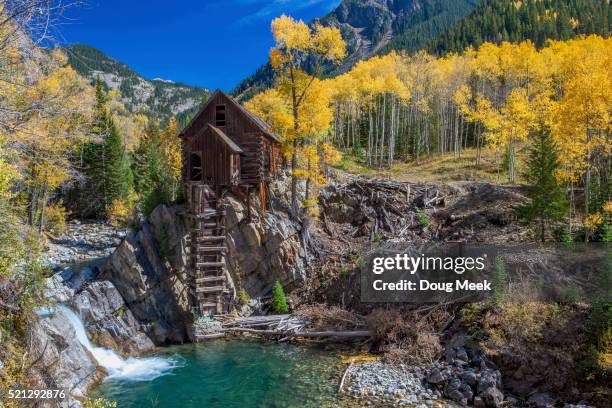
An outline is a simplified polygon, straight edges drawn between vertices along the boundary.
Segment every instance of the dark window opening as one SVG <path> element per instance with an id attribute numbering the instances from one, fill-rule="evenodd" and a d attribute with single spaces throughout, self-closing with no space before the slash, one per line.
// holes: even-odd
<path id="1" fill-rule="evenodd" d="M 226 109 L 225 105 L 218 105 L 216 106 L 215 115 L 215 122 L 216 126 L 221 127 L 225 126 L 226 124 Z"/>
<path id="2" fill-rule="evenodd" d="M 202 181 L 202 159 L 200 153 L 192 153 L 190 157 L 190 177 L 191 181 Z"/>

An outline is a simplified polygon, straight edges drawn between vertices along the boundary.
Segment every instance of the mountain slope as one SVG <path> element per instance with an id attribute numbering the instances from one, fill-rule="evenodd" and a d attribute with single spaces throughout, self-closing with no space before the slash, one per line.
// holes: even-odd
<path id="1" fill-rule="evenodd" d="M 208 98 L 210 92 L 206 89 L 196 87 L 161 79 L 147 80 L 124 64 L 120 63 L 93 47 L 82 45 L 74 45 L 65 48 L 71 66 L 82 75 L 94 81 L 99 77 L 108 88 L 118 90 L 121 96 L 122 101 L 130 112 L 144 114 L 151 117 L 155 117 L 163 123 L 171 116 L 176 116 L 180 123 L 185 123 L 197 110 L 203 100 Z"/>
<path id="2" fill-rule="evenodd" d="M 487 41 L 492 42 L 508 41 L 515 42 L 527 39 L 531 40 L 538 46 L 543 46 L 547 39 L 565 40 L 583 34 L 596 34 L 606 37 L 610 36 L 612 16 L 612 10 L 609 0 L 528 0 L 524 1 L 502 0 L 485 0 L 478 8 L 452 28 L 431 43 L 428 50 L 441 54 L 449 52 L 459 52 L 470 46 L 476 47 Z"/>
<path id="3" fill-rule="evenodd" d="M 339 28 L 347 44 L 348 56 L 339 67 L 329 67 L 326 71 L 326 75 L 333 75 L 347 71 L 356 63 L 373 55 L 393 49 L 412 51 L 422 48 L 436 37 L 469 13 L 479 4 L 481 0 L 344 0 L 337 8 L 326 16 L 315 19 L 311 24 L 319 23 L 323 25 Z M 247 99 L 253 94 L 272 85 L 274 73 L 267 63 L 236 87 L 233 94 L 241 99 Z"/>
<path id="4" fill-rule="evenodd" d="M 345 0 L 332 13 L 315 21 L 327 26 L 334 26 L 340 28 L 347 43 L 349 55 L 342 65 L 335 71 L 344 72 L 351 68 L 358 60 L 366 59 L 375 54 L 386 53 L 391 50 L 404 50 L 410 52 L 420 49 L 472 11 L 479 4 L 481 0 Z"/>

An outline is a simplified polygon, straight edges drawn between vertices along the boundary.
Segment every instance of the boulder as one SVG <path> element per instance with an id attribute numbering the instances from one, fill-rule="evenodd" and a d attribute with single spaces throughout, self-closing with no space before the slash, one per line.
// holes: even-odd
<path id="1" fill-rule="evenodd" d="M 448 398 L 462 405 L 467 405 L 468 400 L 467 396 L 463 392 L 465 388 L 461 380 L 457 379 L 458 378 L 453 378 L 446 383 L 444 390 L 444 395 Z M 469 385 L 467 388 L 469 389 Z"/>
<path id="2" fill-rule="evenodd" d="M 554 407 L 555 403 L 554 399 L 547 393 L 536 393 L 529 397 L 527 401 L 528 404 L 537 408 L 550 408 Z"/>
<path id="3" fill-rule="evenodd" d="M 477 396 L 479 396 L 487 407 L 492 407 L 497 408 L 502 406 L 504 398 L 502 391 L 501 374 L 498 370 L 485 369 L 481 371 L 477 387 Z"/>
<path id="4" fill-rule="evenodd" d="M 426 380 L 431 384 L 440 384 L 444 382 L 444 378 L 438 368 L 433 368 L 428 374 Z"/>
<path id="5" fill-rule="evenodd" d="M 261 245 L 261 238 L 259 233 L 257 229 L 253 223 L 243 224 L 240 230 L 245 239 L 245 241 L 249 246 L 253 247 L 257 247 Z"/>
<path id="6" fill-rule="evenodd" d="M 504 398 L 503 394 L 500 390 L 495 387 L 490 387 L 480 391 L 479 389 L 479 397 L 483 400 L 486 407 L 498 408 L 502 406 Z"/>

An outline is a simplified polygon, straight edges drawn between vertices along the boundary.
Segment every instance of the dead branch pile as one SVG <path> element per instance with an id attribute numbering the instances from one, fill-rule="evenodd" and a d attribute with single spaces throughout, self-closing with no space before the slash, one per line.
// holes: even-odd
<path id="1" fill-rule="evenodd" d="M 309 322 L 296 315 L 274 315 L 272 316 L 259 316 L 243 317 L 227 321 L 222 324 L 221 332 L 226 333 L 247 333 L 281 341 L 287 341 L 297 337 L 320 338 L 350 338 L 369 337 L 371 334 L 369 330 L 349 330 L 337 331 L 333 330 L 319 331 L 304 330 Z"/>
<path id="2" fill-rule="evenodd" d="M 372 240 L 376 237 L 383 235 L 387 238 L 397 238 L 408 237 L 410 228 L 419 226 L 418 214 L 422 212 L 434 209 L 445 204 L 447 197 L 452 193 L 452 189 L 445 185 L 405 183 L 383 180 L 355 179 L 348 183 L 341 185 L 332 185 L 322 193 L 320 201 L 324 210 L 321 220 L 327 233 L 331 235 L 335 234 L 333 223 L 349 223 L 356 227 L 352 237 L 367 236 Z"/>
<path id="3" fill-rule="evenodd" d="M 385 360 L 393 364 L 410 364 L 431 363 L 439 357 L 442 351 L 440 335 L 443 327 L 449 320 L 449 316 L 443 309 L 435 309 L 427 310 L 423 307 L 421 310 L 403 311 L 392 309 L 388 310 L 380 308 L 375 310 L 366 317 L 368 325 L 373 334 L 373 338 L 379 345 L 380 351 L 385 353 Z"/>
<path id="4" fill-rule="evenodd" d="M 321 330 L 330 331 L 363 329 L 367 326 L 364 318 L 360 315 L 336 306 L 308 305 L 300 309 L 297 313 L 298 316 L 309 322 L 308 327 L 314 330 Z"/>

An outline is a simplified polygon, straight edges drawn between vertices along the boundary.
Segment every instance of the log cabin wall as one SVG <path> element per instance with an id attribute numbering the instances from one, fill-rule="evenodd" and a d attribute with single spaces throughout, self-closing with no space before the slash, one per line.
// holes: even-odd
<path id="1" fill-rule="evenodd" d="M 221 187 L 226 187 L 235 184 L 237 184 L 240 172 L 240 158 L 239 154 L 234 152 L 215 134 L 211 128 L 208 128 L 192 139 L 189 145 L 189 161 L 188 166 L 191 170 L 194 167 L 192 161 L 195 154 L 201 158 L 202 168 L 201 180 L 194 180 L 190 173 L 190 181 L 200 181 L 214 188 Z"/>
<path id="2" fill-rule="evenodd" d="M 244 113 L 231 101 L 221 93 L 214 93 L 205 110 L 203 110 L 192 124 L 193 129 L 197 130 L 205 128 L 209 123 L 219 128 L 239 146 L 248 141 L 250 135 L 254 133 L 261 132 L 259 128 L 244 117 Z M 225 124 L 217 123 L 217 113 L 216 106 L 225 106 Z"/>
<path id="3" fill-rule="evenodd" d="M 237 184 L 259 188 L 262 182 L 272 180 L 282 167 L 283 162 L 279 142 L 266 125 L 222 92 L 217 91 L 188 127 L 182 132 L 183 140 L 194 140 L 198 134 L 210 124 L 216 127 L 235 143 L 242 150 L 239 159 L 233 158 L 220 154 L 214 150 L 211 156 L 202 157 L 204 167 L 209 167 L 213 163 L 214 169 L 203 169 L 203 182 L 209 184 L 209 177 L 221 176 L 220 181 L 214 184 L 229 185 L 225 168 L 220 165 L 219 160 L 239 161 L 240 179 Z M 199 144 L 204 142 L 199 141 L 192 146 L 188 143 L 184 143 L 184 171 L 183 176 L 185 181 L 190 181 L 190 173 L 188 169 L 191 165 L 190 157 L 192 152 L 203 152 L 210 147 L 214 149 L 214 146 L 206 146 Z"/>

